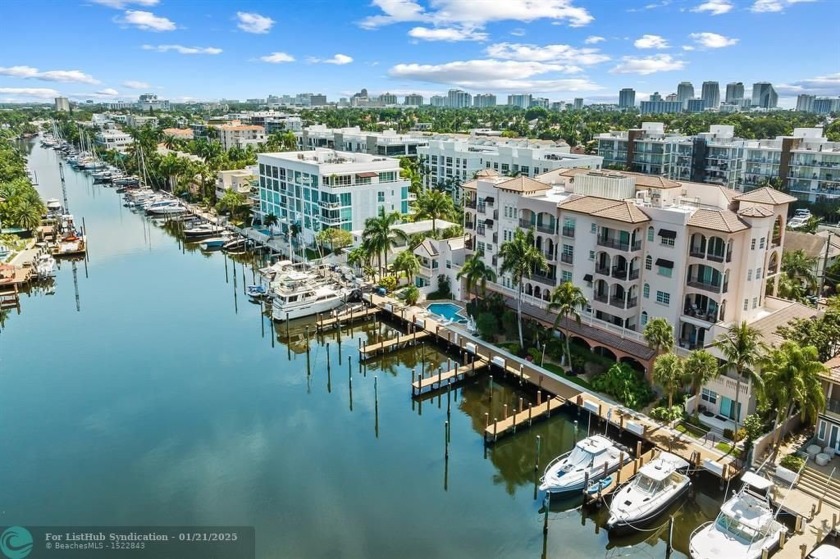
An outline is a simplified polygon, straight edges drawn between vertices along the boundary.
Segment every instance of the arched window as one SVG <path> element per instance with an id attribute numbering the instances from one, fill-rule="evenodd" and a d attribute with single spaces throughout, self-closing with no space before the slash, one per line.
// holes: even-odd
<path id="1" fill-rule="evenodd" d="M 653 242 L 655 233 L 654 227 L 649 227 L 647 231 L 647 238 L 648 242 Z"/>
<path id="2" fill-rule="evenodd" d="M 645 259 L 645 269 L 647 270 L 651 270 L 652 268 L 652 257 L 651 255 L 647 255 Z"/>
<path id="3" fill-rule="evenodd" d="M 647 299 L 650 295 L 650 288 L 649 284 L 645 283 L 643 287 L 643 297 Z"/>
<path id="4" fill-rule="evenodd" d="M 644 310 L 641 314 L 641 325 L 643 326 L 647 324 L 648 318 L 648 313 L 645 311 Z"/>

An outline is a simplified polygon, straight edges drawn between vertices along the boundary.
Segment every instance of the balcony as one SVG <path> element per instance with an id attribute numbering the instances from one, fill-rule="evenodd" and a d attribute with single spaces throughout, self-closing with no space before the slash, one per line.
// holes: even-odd
<path id="1" fill-rule="evenodd" d="M 465 221 L 465 225 L 464 226 L 465 230 L 474 230 L 475 228 L 475 223 L 470 221 Z"/>
<path id="2" fill-rule="evenodd" d="M 710 323 L 711 324 L 717 322 L 717 309 L 684 309 L 683 316 Z"/>
<path id="3" fill-rule="evenodd" d="M 556 232 L 556 226 L 553 224 L 549 225 L 539 224 L 536 227 L 537 231 L 544 233 L 551 234 L 555 234 Z"/>
<path id="4" fill-rule="evenodd" d="M 547 260 L 551 261 L 555 260 L 554 252 L 552 251 L 546 251 L 543 253 Z"/>
<path id="5" fill-rule="evenodd" d="M 628 268 L 617 269 L 619 268 L 613 268 L 610 275 L 614 278 L 624 281 L 633 280 L 638 279 L 640 273 L 638 269 L 628 272 Z"/>
<path id="6" fill-rule="evenodd" d="M 575 236 L 575 228 L 563 227 L 561 231 L 562 232 L 562 236 L 572 238 L 576 237 Z"/>
<path id="7" fill-rule="evenodd" d="M 694 288 L 719 294 L 721 293 L 721 285 L 716 283 L 699 281 L 700 280 L 689 280 L 687 283 L 688 286 Z"/>
<path id="8" fill-rule="evenodd" d="M 573 254 L 561 253 L 561 254 L 560 258 L 561 262 L 568 264 L 573 264 Z"/>
<path id="9" fill-rule="evenodd" d="M 603 295 L 595 295 L 593 299 L 598 302 L 608 304 L 613 307 L 624 310 L 635 308 L 638 304 L 638 297 L 633 297 L 625 301 L 624 297 L 610 297 Z"/>
<path id="10" fill-rule="evenodd" d="M 530 229 L 535 226 L 534 225 L 530 220 L 526 219 L 520 219 L 519 222 L 519 227 L 525 229 Z"/>
<path id="11" fill-rule="evenodd" d="M 472 237 L 469 237 L 465 242 L 465 249 L 468 250 L 473 250 L 474 248 L 474 241 Z"/>
<path id="12" fill-rule="evenodd" d="M 321 208 L 330 209 L 336 209 L 341 207 L 341 206 L 340 202 L 334 202 L 320 201 L 319 203 Z"/>
<path id="13" fill-rule="evenodd" d="M 476 201 L 474 200 L 465 200 L 465 208 L 467 208 L 475 210 L 476 208 Z"/>
<path id="14" fill-rule="evenodd" d="M 610 268 L 608 267 L 596 267 L 595 272 L 598 275 L 610 276 L 611 275 Z"/>
<path id="15" fill-rule="evenodd" d="M 623 251 L 629 251 L 627 250 L 637 251 L 641 249 L 641 240 L 637 241 L 634 243 L 624 242 L 614 238 L 598 238 L 597 243 L 598 245 Z"/>
<path id="16" fill-rule="evenodd" d="M 478 213 L 485 214 L 486 212 L 486 205 L 483 203 L 479 203 L 481 204 L 477 204 L 476 209 Z"/>
<path id="17" fill-rule="evenodd" d="M 531 279 L 538 282 L 551 287 L 555 286 L 557 281 L 555 277 L 546 276 L 538 273 L 533 273 Z"/>
<path id="18" fill-rule="evenodd" d="M 834 399 L 827 399 L 826 404 L 825 411 L 840 415 L 840 400 Z"/>

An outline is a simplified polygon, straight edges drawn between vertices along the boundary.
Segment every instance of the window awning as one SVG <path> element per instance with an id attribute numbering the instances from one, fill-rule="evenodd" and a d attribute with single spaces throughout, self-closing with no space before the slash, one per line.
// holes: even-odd
<path id="1" fill-rule="evenodd" d="M 656 265 L 662 267 L 669 268 L 673 269 L 674 265 L 673 261 L 668 260 L 660 258 L 659 257 L 656 261 Z"/>
<path id="2" fill-rule="evenodd" d="M 373 178 L 378 176 L 378 173 L 374 172 L 363 172 L 359 173 L 356 173 L 356 176 L 362 178 Z"/>
<path id="3" fill-rule="evenodd" d="M 670 239 L 676 238 L 676 231 L 665 229 L 660 229 L 658 233 L 658 235 L 664 238 L 672 238 Z"/>
<path id="4" fill-rule="evenodd" d="M 489 204 L 493 204 L 494 202 L 494 197 L 487 197 L 486 199 L 485 197 L 485 202 Z"/>
<path id="5" fill-rule="evenodd" d="M 486 219 L 484 223 L 488 226 L 492 226 L 493 224 L 493 220 L 488 218 L 489 219 Z"/>
<path id="6" fill-rule="evenodd" d="M 591 282 L 593 279 L 593 275 L 591 274 L 586 274 L 583 279 L 584 279 L 585 282 Z"/>

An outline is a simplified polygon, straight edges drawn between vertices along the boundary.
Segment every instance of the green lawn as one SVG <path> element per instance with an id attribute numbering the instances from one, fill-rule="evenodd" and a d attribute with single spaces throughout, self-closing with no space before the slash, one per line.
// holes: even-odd
<path id="1" fill-rule="evenodd" d="M 586 380 L 577 376 L 568 375 L 561 366 L 551 363 L 545 363 L 541 366 L 546 369 L 559 376 L 590 391 L 594 391 L 590 383 Z"/>
<path id="2" fill-rule="evenodd" d="M 724 441 L 716 443 L 715 448 L 728 454 L 732 454 L 734 457 L 739 458 L 741 454 L 741 449 L 733 447 L 733 445 Z"/>
<path id="3" fill-rule="evenodd" d="M 704 427 L 692 425 L 682 421 L 674 428 L 679 432 L 687 434 L 695 438 L 699 439 L 703 439 L 706 435 L 710 429 Z"/>

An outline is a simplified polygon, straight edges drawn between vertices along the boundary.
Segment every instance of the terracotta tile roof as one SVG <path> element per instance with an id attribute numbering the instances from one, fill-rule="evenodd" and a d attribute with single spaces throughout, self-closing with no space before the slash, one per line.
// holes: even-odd
<path id="1" fill-rule="evenodd" d="M 728 201 L 732 201 L 739 195 L 738 191 L 718 185 L 709 185 L 718 188 Z"/>
<path id="2" fill-rule="evenodd" d="M 476 180 L 472 180 L 467 182 L 466 182 L 461 185 L 462 188 L 471 189 L 476 189 L 477 187 L 477 182 Z"/>
<path id="3" fill-rule="evenodd" d="M 817 309 L 803 305 L 799 303 L 783 301 L 790 304 L 774 312 L 751 323 L 750 325 L 761 333 L 766 344 L 776 346 L 780 345 L 785 339 L 777 332 L 779 327 L 788 325 L 792 321 L 796 319 L 809 319 L 822 314 Z"/>
<path id="4" fill-rule="evenodd" d="M 836 383 L 840 383 L 840 354 L 828 360 L 824 364 L 827 370 L 820 375 L 827 380 L 829 380 Z"/>
<path id="5" fill-rule="evenodd" d="M 650 218 L 636 206 L 634 202 L 628 201 L 622 201 L 617 204 L 599 211 L 593 213 L 592 215 L 603 218 L 628 223 L 638 223 L 650 221 Z"/>
<path id="6" fill-rule="evenodd" d="M 619 201 L 608 199 L 589 196 L 574 195 L 559 204 L 562 209 L 586 214 L 591 214 L 611 207 L 620 203 Z"/>
<path id="7" fill-rule="evenodd" d="M 690 218 L 688 222 L 689 226 L 697 227 L 711 230 L 731 233 L 745 230 L 750 227 L 739 218 L 735 212 L 728 210 L 698 209 Z"/>
<path id="8" fill-rule="evenodd" d="M 738 201 L 743 201 L 760 203 L 773 205 L 777 205 L 789 203 L 796 201 L 796 198 L 772 188 L 768 187 L 763 187 L 735 197 L 734 199 Z"/>
<path id="9" fill-rule="evenodd" d="M 737 214 L 746 217 L 769 217 L 773 215 L 772 211 L 762 206 L 751 206 L 738 210 Z"/>
<path id="10" fill-rule="evenodd" d="M 530 192 L 547 190 L 551 188 L 551 186 L 542 182 L 527 177 L 521 176 L 496 184 L 497 188 L 517 192 Z"/>
<path id="11" fill-rule="evenodd" d="M 660 176 L 641 173 L 612 170 L 596 170 L 584 168 L 561 169 L 557 174 L 561 176 L 572 177 L 582 174 L 596 173 L 606 176 L 614 176 L 633 177 L 637 187 L 665 189 L 676 188 L 682 186 L 682 183 L 665 178 Z"/>
<path id="12" fill-rule="evenodd" d="M 475 178 L 482 178 L 495 177 L 500 176 L 498 172 L 492 169 L 485 168 L 479 171 L 475 174 Z"/>

